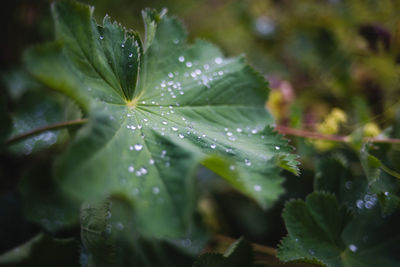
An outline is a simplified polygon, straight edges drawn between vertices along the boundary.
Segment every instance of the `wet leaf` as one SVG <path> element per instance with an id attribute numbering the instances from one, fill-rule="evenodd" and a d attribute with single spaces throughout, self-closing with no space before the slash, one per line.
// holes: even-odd
<path id="1" fill-rule="evenodd" d="M 279 247 L 278 256 L 282 261 L 290 261 L 299 260 L 316 263 L 329 267 L 350 266 L 397 266 L 399 261 L 399 249 L 397 245 L 400 239 L 400 231 L 394 230 L 400 219 L 398 215 L 382 217 L 379 205 L 372 206 L 360 212 L 355 212 L 351 215 L 346 207 L 338 203 L 334 195 L 320 192 L 314 192 L 307 197 L 305 201 L 299 200 L 294 200 L 287 203 L 283 215 L 288 232 L 288 236 L 283 239 Z"/>
<path id="2" fill-rule="evenodd" d="M 272 130 L 273 119 L 263 106 L 268 96 L 268 86 L 264 79 L 244 62 L 243 58 L 225 58 L 217 48 L 207 42 L 199 41 L 190 46 L 185 44 L 186 35 L 181 23 L 176 19 L 152 10 L 145 10 L 143 14 L 146 28 L 146 40 L 144 45 L 136 32 L 127 30 L 106 16 L 102 25 L 98 25 L 92 16 L 93 8 L 70 1 L 57 1 L 52 8 L 56 29 L 56 42 L 32 48 L 26 55 L 27 68 L 41 81 L 73 98 L 89 114 L 89 122 L 81 129 L 65 154 L 59 159 L 55 172 L 63 188 L 80 199 L 91 199 L 118 194 L 129 200 L 139 219 L 137 227 L 148 234 L 158 236 L 179 236 L 191 220 L 196 199 L 195 186 L 192 175 L 199 162 L 219 174 L 238 190 L 254 199 L 263 207 L 269 206 L 283 191 L 278 166 L 297 173 L 296 161 L 287 142 Z M 221 162 L 210 161 L 209 156 L 218 157 Z"/>

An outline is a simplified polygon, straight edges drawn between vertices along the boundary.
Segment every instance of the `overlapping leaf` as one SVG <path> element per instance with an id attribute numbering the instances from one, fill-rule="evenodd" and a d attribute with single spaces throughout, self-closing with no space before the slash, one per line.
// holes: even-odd
<path id="1" fill-rule="evenodd" d="M 56 25 L 56 42 L 34 48 L 26 54 L 27 66 L 36 77 L 51 87 L 68 95 L 83 107 L 89 115 L 89 123 L 83 127 L 56 166 L 56 175 L 63 187 L 76 196 L 85 199 L 109 195 L 121 195 L 132 202 L 139 219 L 138 228 L 154 235 L 177 235 L 190 220 L 195 199 L 194 184 L 190 176 L 199 161 L 222 176 L 238 190 L 255 199 L 263 206 L 269 205 L 283 191 L 277 165 L 296 173 L 295 158 L 286 142 L 269 127 L 274 122 L 264 106 L 269 90 L 263 78 L 245 64 L 243 58 L 225 59 L 217 48 L 201 40 L 189 47 L 185 43 L 186 35 L 180 23 L 175 19 L 151 10 L 143 11 L 146 30 L 146 42 L 142 43 L 137 33 L 126 30 L 106 17 L 100 27 L 92 17 L 93 8 L 70 1 L 57 1 L 52 9 Z M 210 155 L 218 156 L 219 161 L 210 160 Z"/>
<path id="2" fill-rule="evenodd" d="M 297 200 L 289 202 L 286 206 L 283 215 L 288 232 L 288 236 L 283 239 L 280 246 L 278 255 L 281 260 L 287 261 L 300 260 L 318 263 L 325 266 L 397 266 L 399 261 L 399 250 L 397 244 L 400 238 L 400 233 L 395 229 L 400 219 L 399 215 L 395 213 L 390 215 L 383 213 L 382 205 L 379 205 L 377 195 L 371 192 L 365 177 L 353 175 L 348 159 L 339 154 L 332 157 L 327 157 L 320 160 L 317 165 L 318 171 L 315 182 L 316 190 L 322 190 L 326 192 L 315 192 L 309 195 L 305 201 Z"/>

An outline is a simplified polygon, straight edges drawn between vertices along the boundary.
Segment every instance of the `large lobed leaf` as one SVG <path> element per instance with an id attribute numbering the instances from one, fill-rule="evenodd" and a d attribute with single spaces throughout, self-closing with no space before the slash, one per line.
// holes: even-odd
<path id="1" fill-rule="evenodd" d="M 138 217 L 138 228 L 154 235 L 178 235 L 191 218 L 195 201 L 194 184 L 191 175 L 199 162 L 222 176 L 239 191 L 253 198 L 264 207 L 270 205 L 283 191 L 277 165 L 297 173 L 295 158 L 287 142 L 272 130 L 273 119 L 263 106 L 268 95 L 268 87 L 264 79 L 245 63 L 243 58 L 225 59 L 217 48 L 203 41 L 198 41 L 189 47 L 185 44 L 186 34 L 178 20 L 151 10 L 144 10 L 143 15 L 146 28 L 146 40 L 143 45 L 138 33 L 126 30 L 106 16 L 101 27 L 92 16 L 93 8 L 71 1 L 56 1 L 52 7 L 56 28 L 56 42 L 31 49 L 26 56 L 26 63 L 31 73 L 47 85 L 66 94 L 75 100 L 89 114 L 89 122 L 80 131 L 64 155 L 59 159 L 55 172 L 63 188 L 83 200 L 110 195 L 122 195 L 131 201 Z M 216 156 L 220 160 L 210 160 Z"/>

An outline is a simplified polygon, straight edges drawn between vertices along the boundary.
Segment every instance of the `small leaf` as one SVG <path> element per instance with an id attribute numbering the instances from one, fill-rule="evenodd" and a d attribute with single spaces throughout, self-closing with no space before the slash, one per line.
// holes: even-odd
<path id="1" fill-rule="evenodd" d="M 249 267 L 253 266 L 253 253 L 251 245 L 242 238 L 231 245 L 228 249 L 224 254 L 208 253 L 201 255 L 194 264 L 193 267 L 240 267 L 244 266 Z"/>
<path id="2" fill-rule="evenodd" d="M 78 242 L 72 238 L 64 239 L 56 239 L 46 234 L 40 233 L 24 244 L 4 254 L 0 255 L 0 266 L 22 266 L 26 267 L 47 266 L 64 266 L 68 267 L 79 266 L 79 251 Z"/>
<path id="3" fill-rule="evenodd" d="M 179 236 L 191 220 L 196 199 L 192 175 L 199 161 L 214 170 L 241 192 L 254 199 L 263 207 L 269 206 L 283 191 L 277 165 L 297 173 L 295 157 L 286 140 L 272 130 L 273 119 L 263 106 L 268 96 L 268 86 L 264 79 L 244 62 L 243 58 L 226 59 L 216 47 L 204 41 L 198 41 L 189 47 L 185 44 L 186 34 L 179 21 L 167 16 L 164 11 L 160 13 L 150 10 L 143 11 L 146 30 L 145 45 L 135 32 L 128 31 L 106 17 L 102 26 L 98 25 L 92 16 L 93 8 L 70 1 L 58 1 L 53 4 L 52 9 L 56 25 L 56 42 L 31 49 L 25 56 L 28 68 L 37 78 L 49 86 L 66 94 L 75 100 L 89 114 L 89 123 L 81 129 L 67 151 L 59 160 L 55 172 L 63 188 L 80 199 L 93 199 L 117 194 L 129 199 L 139 217 L 138 228 L 150 235 L 161 236 Z M 214 168 L 215 164 L 207 159 L 211 156 L 231 163 L 228 169 Z M 158 221 L 163 221 L 163 227 L 159 227 Z"/>
<path id="4" fill-rule="evenodd" d="M 306 201 L 296 200 L 288 202 L 283 213 L 283 217 L 288 231 L 288 236 L 283 239 L 278 250 L 278 257 L 284 261 L 304 260 L 308 262 L 319 263 L 324 266 L 333 267 L 351 266 L 356 267 L 361 266 L 398 266 L 400 251 L 397 244 L 400 240 L 400 231 L 396 230 L 400 219 L 399 215 L 382 218 L 379 204 L 361 213 L 355 213 L 351 216 L 344 206 L 340 206 L 333 195 L 320 192 L 314 192 L 307 197 Z"/>

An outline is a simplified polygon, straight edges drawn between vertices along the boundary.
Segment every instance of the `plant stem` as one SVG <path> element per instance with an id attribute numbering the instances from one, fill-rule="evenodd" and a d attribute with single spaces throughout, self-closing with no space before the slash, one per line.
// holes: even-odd
<path id="1" fill-rule="evenodd" d="M 78 120 L 74 120 L 57 123 L 41 127 L 25 133 L 19 134 L 10 138 L 6 140 L 6 144 L 11 144 L 21 140 L 27 138 L 34 136 L 47 131 L 55 130 L 68 127 L 73 126 L 81 125 L 87 123 L 88 119 L 76 119 Z"/>
<path id="2" fill-rule="evenodd" d="M 305 130 L 290 128 L 285 126 L 279 125 L 274 128 L 279 132 L 279 133 L 294 136 L 312 139 L 314 139 L 330 141 L 338 142 L 347 143 L 351 142 L 352 140 L 350 136 L 345 136 L 331 135 L 314 132 Z M 381 143 L 400 144 L 400 139 L 384 138 L 373 138 L 367 137 L 363 139 L 364 142 L 379 143 Z"/>
<path id="3" fill-rule="evenodd" d="M 347 143 L 351 141 L 351 136 L 345 136 L 331 135 L 325 134 L 304 130 L 291 128 L 283 125 L 279 125 L 274 128 L 282 134 L 300 137 L 306 138 L 338 142 Z M 28 132 L 20 134 L 10 138 L 6 142 L 6 144 L 11 144 L 26 138 L 28 138 L 46 131 L 55 130 L 68 127 L 73 126 L 81 125 L 87 123 L 88 119 L 79 119 L 57 123 L 38 128 Z M 367 137 L 362 140 L 365 142 L 377 143 L 381 143 L 400 144 L 400 139 L 386 138 L 371 138 Z"/>

